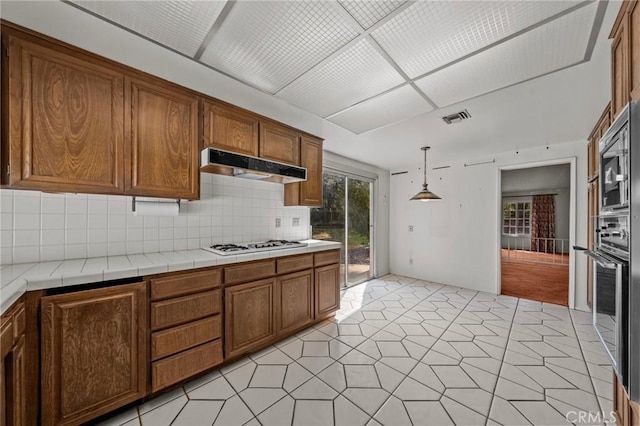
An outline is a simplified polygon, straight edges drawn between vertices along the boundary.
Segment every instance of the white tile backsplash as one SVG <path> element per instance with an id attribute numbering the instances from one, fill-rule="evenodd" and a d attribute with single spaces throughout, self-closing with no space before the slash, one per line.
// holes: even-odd
<path id="1" fill-rule="evenodd" d="M 176 217 L 134 216 L 131 210 L 132 197 L 78 194 L 53 194 L 34 191 L 0 190 L 0 264 L 61 260 L 88 257 L 112 256 L 191 249 L 218 243 L 237 243 L 275 239 L 287 239 L 296 240 L 309 238 L 309 209 L 305 207 L 283 207 L 283 186 L 279 184 L 239 179 L 222 175 L 201 174 L 201 199 L 196 201 L 182 201 L 180 215 Z M 275 228 L 275 218 L 281 218 L 281 228 Z M 300 218 L 300 224 L 293 227 L 293 218 Z"/>

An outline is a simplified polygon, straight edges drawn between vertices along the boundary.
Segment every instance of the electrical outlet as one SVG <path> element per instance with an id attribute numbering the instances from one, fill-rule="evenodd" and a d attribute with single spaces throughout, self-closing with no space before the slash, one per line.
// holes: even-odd
<path id="1" fill-rule="evenodd" d="M 281 218 L 276 218 L 275 221 L 275 226 L 276 228 L 280 228 L 281 226 Z"/>
<path id="2" fill-rule="evenodd" d="M 411 257 L 409 260 L 409 265 L 413 265 L 413 260 Z"/>
<path id="3" fill-rule="evenodd" d="M 300 218 L 293 218 L 292 221 L 292 226 L 300 226 Z"/>
<path id="4" fill-rule="evenodd" d="M 413 225 L 409 225 L 408 228 L 409 232 L 414 232 L 414 228 Z"/>

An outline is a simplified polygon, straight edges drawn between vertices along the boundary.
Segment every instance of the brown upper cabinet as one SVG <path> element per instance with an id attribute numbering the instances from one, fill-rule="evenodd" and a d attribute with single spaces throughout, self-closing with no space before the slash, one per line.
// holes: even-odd
<path id="1" fill-rule="evenodd" d="M 627 7 L 629 19 L 630 49 L 630 79 L 631 99 L 636 100 L 640 99 L 640 5 L 639 7 L 640 2 L 636 0 L 637 1 L 630 2 Z"/>
<path id="2" fill-rule="evenodd" d="M 609 128 L 611 123 L 611 102 L 605 108 L 602 114 L 593 129 L 589 137 L 587 150 L 588 160 L 588 180 L 589 182 L 597 178 L 599 174 L 599 142 Z"/>
<path id="3" fill-rule="evenodd" d="M 199 199 L 200 148 L 210 147 L 308 168 L 308 181 L 298 184 L 290 184 L 285 191 L 285 205 L 320 206 L 322 202 L 322 139 L 302 134 L 297 130 L 251 112 L 211 98 L 5 21 L 2 21 L 2 109 L 0 182 L 4 187 L 48 191 L 147 196 L 167 198 Z"/>
<path id="4" fill-rule="evenodd" d="M 160 81 L 126 77 L 125 108 L 127 113 L 125 121 L 125 158 L 127 158 L 125 179 L 126 193 L 132 195 L 149 195 L 159 197 L 194 199 L 199 199 L 198 96 L 181 88 Z"/>
<path id="5" fill-rule="evenodd" d="M 300 165 L 300 140 L 298 131 L 270 122 L 260 121 L 260 133 L 259 156 L 266 159 L 296 165 Z"/>
<path id="6" fill-rule="evenodd" d="M 15 188 L 73 192 L 123 193 L 123 73 L 105 63 L 77 52 L 25 34 L 17 35 L 3 27 L 2 41 L 3 45 L 3 78 L 2 183 Z"/>
<path id="7" fill-rule="evenodd" d="M 629 58 L 628 51 L 629 44 L 628 37 L 628 30 L 627 19 L 623 19 L 614 36 L 612 45 L 612 114 L 615 118 L 620 113 L 629 100 L 629 69 L 628 62 Z"/>
<path id="8" fill-rule="evenodd" d="M 3 48 L 2 184 L 12 188 L 65 192 L 141 195 L 171 198 L 199 199 L 198 103 L 195 93 L 87 52 L 3 22 L 2 35 Z"/>
<path id="9" fill-rule="evenodd" d="M 208 99 L 202 101 L 203 115 L 203 147 L 211 147 L 256 157 L 259 155 L 259 121 L 258 117 L 244 110 L 222 103 Z"/>
<path id="10" fill-rule="evenodd" d="M 284 205 L 289 206 L 299 205 L 302 206 L 321 206 L 323 201 L 322 186 L 323 142 L 321 139 L 306 135 L 302 135 L 300 139 L 300 166 L 307 168 L 307 180 L 303 182 L 289 184 L 285 185 Z"/>
<path id="11" fill-rule="evenodd" d="M 611 33 L 612 43 L 612 119 L 615 119 L 629 100 L 640 99 L 640 7 L 638 7 L 638 0 L 626 0 L 622 4 Z"/>

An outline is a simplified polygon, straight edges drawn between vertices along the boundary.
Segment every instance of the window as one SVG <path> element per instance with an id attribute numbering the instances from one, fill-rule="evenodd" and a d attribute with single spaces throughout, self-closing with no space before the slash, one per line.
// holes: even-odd
<path id="1" fill-rule="evenodd" d="M 523 202 L 504 201 L 503 204 L 503 234 L 516 236 L 521 235 L 530 235 L 531 213 L 531 201 Z"/>

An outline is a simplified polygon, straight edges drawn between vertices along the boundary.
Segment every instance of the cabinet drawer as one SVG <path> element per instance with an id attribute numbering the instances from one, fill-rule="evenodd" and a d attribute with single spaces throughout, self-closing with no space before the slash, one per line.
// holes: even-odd
<path id="1" fill-rule="evenodd" d="M 214 366 L 222 362 L 223 358 L 221 340 L 217 340 L 170 357 L 163 360 L 152 363 L 152 387 L 151 391 L 154 392 L 173 384 L 177 383 Z"/>
<path id="2" fill-rule="evenodd" d="M 4 359 L 5 356 L 11 351 L 13 344 L 13 322 L 11 316 L 3 318 L 0 324 L 0 359 Z"/>
<path id="3" fill-rule="evenodd" d="M 275 275 L 276 271 L 275 260 L 264 261 L 254 262 L 246 264 L 242 264 L 231 266 L 225 268 L 225 283 L 230 284 L 243 282 L 247 282 L 270 277 Z"/>
<path id="4" fill-rule="evenodd" d="M 277 272 L 279 275 L 302 270 L 309 269 L 313 268 L 313 254 L 298 256 L 286 258 L 278 259 L 276 260 L 277 264 Z"/>
<path id="5" fill-rule="evenodd" d="M 178 275 L 165 278 L 151 279 L 151 300 L 156 300 L 185 295 L 213 289 L 219 287 L 222 282 L 222 276 L 220 268 L 212 270 Z"/>
<path id="6" fill-rule="evenodd" d="M 157 302 L 151 303 L 151 326 L 152 330 L 161 329 L 199 319 L 208 316 L 219 313 L 221 309 L 221 290 L 216 290 Z"/>
<path id="7" fill-rule="evenodd" d="M 158 332 L 152 333 L 151 340 L 151 350 L 152 360 L 156 360 L 176 353 L 199 345 L 221 337 L 221 319 L 220 314 L 194 322 L 189 323 Z"/>
<path id="8" fill-rule="evenodd" d="M 332 251 L 321 252 L 314 254 L 315 267 L 327 265 L 340 262 L 340 250 L 330 250 Z"/>

